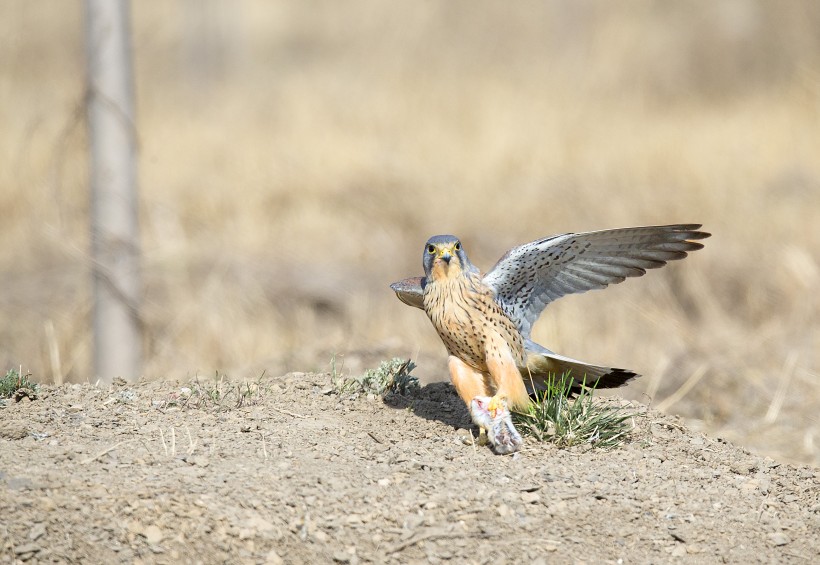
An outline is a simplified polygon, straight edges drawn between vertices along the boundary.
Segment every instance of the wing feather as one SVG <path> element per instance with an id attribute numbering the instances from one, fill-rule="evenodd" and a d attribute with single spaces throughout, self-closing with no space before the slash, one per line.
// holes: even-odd
<path id="1" fill-rule="evenodd" d="M 423 300 L 423 291 L 425 283 L 425 277 L 412 277 L 395 282 L 390 285 L 391 289 L 395 292 L 398 298 L 404 303 L 417 308 L 424 309 Z"/>
<path id="2" fill-rule="evenodd" d="M 700 249 L 704 246 L 695 240 L 707 238 L 710 234 L 700 231 L 701 224 L 681 224 L 677 225 L 637 227 L 558 235 L 539 240 L 510 249 L 484 277 L 483 281 L 495 291 L 497 300 L 514 321 L 525 338 L 530 336 L 532 326 L 545 307 L 551 302 L 565 295 L 586 292 L 622 282 L 627 278 L 642 276 L 648 270 L 662 267 L 669 261 L 683 259 L 690 252 Z"/>

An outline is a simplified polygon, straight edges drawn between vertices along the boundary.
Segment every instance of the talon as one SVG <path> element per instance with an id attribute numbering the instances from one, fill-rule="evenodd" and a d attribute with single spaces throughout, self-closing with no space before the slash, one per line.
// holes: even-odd
<path id="1" fill-rule="evenodd" d="M 489 443 L 497 454 L 508 454 L 518 450 L 523 441 L 520 435 L 513 425 L 510 412 L 507 407 L 506 397 L 498 396 L 492 398 L 476 396 L 470 403 L 470 412 L 473 422 L 480 428 L 478 444 L 483 445 Z"/>
<path id="2" fill-rule="evenodd" d="M 496 395 L 492 397 L 487 405 L 487 409 L 490 415 L 494 420 L 497 417 L 499 412 L 504 412 L 507 408 L 507 400 L 505 396 Z"/>

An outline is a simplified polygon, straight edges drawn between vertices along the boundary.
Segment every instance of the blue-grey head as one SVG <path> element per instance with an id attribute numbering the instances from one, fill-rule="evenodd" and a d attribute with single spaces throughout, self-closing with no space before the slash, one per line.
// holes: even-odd
<path id="1" fill-rule="evenodd" d="M 463 273 L 477 271 L 468 258 L 459 239 L 452 235 L 437 235 L 432 237 L 426 242 L 423 253 L 423 264 L 426 277 L 430 280 L 436 281 L 459 276 Z"/>

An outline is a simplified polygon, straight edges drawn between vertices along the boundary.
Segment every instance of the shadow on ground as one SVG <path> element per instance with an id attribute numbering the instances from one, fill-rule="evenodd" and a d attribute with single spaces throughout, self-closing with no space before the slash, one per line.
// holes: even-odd
<path id="1" fill-rule="evenodd" d="M 427 420 L 440 422 L 455 429 L 470 429 L 474 427 L 466 407 L 456 393 L 454 387 L 449 382 L 436 382 L 425 385 L 416 392 L 408 395 L 392 394 L 384 398 L 384 403 L 391 408 L 400 409 L 410 409 L 414 414 Z"/>

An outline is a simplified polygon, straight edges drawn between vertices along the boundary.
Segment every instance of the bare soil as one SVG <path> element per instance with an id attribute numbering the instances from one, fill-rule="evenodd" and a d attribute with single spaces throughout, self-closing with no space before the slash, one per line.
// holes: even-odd
<path id="1" fill-rule="evenodd" d="M 687 429 L 680 420 L 644 410 L 627 445 L 611 451 L 585 448 L 562 449 L 528 440 L 522 452 L 504 457 L 470 443 L 471 428 L 466 411 L 448 384 L 429 384 L 413 397 L 343 398 L 332 392 L 330 375 L 293 373 L 262 381 L 262 387 L 239 407 L 234 396 L 218 402 L 183 403 L 185 383 L 156 382 L 98 387 L 88 385 L 42 386 L 36 399 L 8 400 L 0 410 L 0 561 L 128 563 L 456 563 L 567 562 L 816 563 L 820 561 L 820 488 L 816 469 L 782 464 Z"/>

